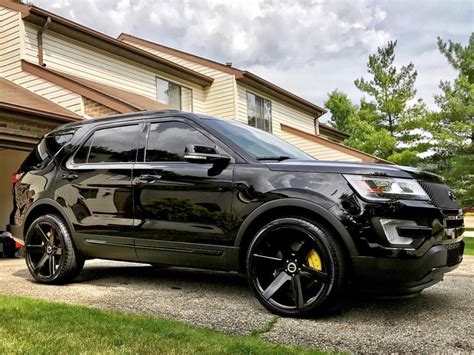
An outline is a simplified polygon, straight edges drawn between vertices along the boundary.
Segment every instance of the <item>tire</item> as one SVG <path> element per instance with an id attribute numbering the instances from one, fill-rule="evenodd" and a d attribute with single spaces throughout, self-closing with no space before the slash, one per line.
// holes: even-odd
<path id="1" fill-rule="evenodd" d="M 65 284 L 73 281 L 80 273 L 84 265 L 84 259 L 75 248 L 69 231 L 63 220 L 57 216 L 52 214 L 48 214 L 39 217 L 32 222 L 25 236 L 25 258 L 28 269 L 30 273 L 36 281 L 46 284 Z"/>
<path id="2" fill-rule="evenodd" d="M 283 316 L 298 317 L 304 318 L 329 311 L 336 302 L 345 284 L 346 262 L 343 251 L 337 239 L 323 226 L 311 220 L 298 217 L 286 217 L 274 220 L 263 226 L 256 234 L 249 246 L 246 259 L 247 274 L 250 285 L 260 303 L 273 313 Z"/>

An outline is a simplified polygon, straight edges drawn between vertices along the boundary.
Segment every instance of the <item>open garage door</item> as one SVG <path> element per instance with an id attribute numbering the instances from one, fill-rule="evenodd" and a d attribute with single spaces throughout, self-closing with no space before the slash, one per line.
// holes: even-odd
<path id="1" fill-rule="evenodd" d="M 5 231 L 6 224 L 8 224 L 9 216 L 12 209 L 12 188 L 11 177 L 12 173 L 16 172 L 20 165 L 29 153 L 29 151 L 24 148 L 20 149 L 15 149 L 11 144 L 7 145 L 2 145 L 0 140 L 0 231 Z"/>

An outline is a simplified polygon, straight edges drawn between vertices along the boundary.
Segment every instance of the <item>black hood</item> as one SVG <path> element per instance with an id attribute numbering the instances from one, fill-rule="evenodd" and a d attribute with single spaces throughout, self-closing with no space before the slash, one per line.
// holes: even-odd
<path id="1" fill-rule="evenodd" d="M 438 182 L 442 182 L 441 178 L 434 174 L 422 171 L 418 169 L 403 166 L 383 164 L 369 164 L 335 161 L 309 160 L 305 161 L 299 160 L 286 160 L 281 162 L 267 163 L 268 169 L 275 171 L 307 172 L 330 173 L 352 174 L 365 175 L 382 176 L 404 178 L 414 178 L 418 180 Z"/>
<path id="2" fill-rule="evenodd" d="M 416 168 L 405 166 L 396 165 L 398 168 L 409 173 L 410 174 L 416 179 L 420 181 L 424 181 L 438 183 L 444 183 L 444 182 L 442 177 L 436 174 L 418 169 Z"/>

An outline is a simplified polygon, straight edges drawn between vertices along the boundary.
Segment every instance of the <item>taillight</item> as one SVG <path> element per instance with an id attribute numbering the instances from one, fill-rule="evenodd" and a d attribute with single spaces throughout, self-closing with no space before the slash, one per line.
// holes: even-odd
<path id="1" fill-rule="evenodd" d="M 11 177 L 11 181 L 13 186 L 21 179 L 22 173 L 13 173 Z"/>

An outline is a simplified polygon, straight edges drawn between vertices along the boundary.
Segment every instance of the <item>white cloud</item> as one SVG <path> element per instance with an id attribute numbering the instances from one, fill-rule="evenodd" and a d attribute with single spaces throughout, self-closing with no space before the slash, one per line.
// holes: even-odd
<path id="1" fill-rule="evenodd" d="M 35 0 L 36 4 L 85 25 L 114 36 L 126 32 L 169 46 L 219 61 L 232 61 L 235 66 L 252 71 L 322 106 L 328 92 L 336 88 L 349 94 L 353 101 L 358 101 L 361 95 L 353 84 L 354 79 L 366 74 L 367 56 L 390 39 L 400 39 L 397 51 L 398 63 L 405 64 L 412 60 L 419 74 L 417 86 L 419 95 L 433 108 L 432 94 L 436 92 L 439 80 L 451 79 L 454 74 L 436 48 L 436 36 L 465 42 L 473 28 L 472 20 L 474 13 L 472 5 L 468 0 L 442 3 L 425 0 L 409 1 L 371 0 L 349 1 L 299 0 L 163 0 L 159 1 L 135 0 Z"/>

